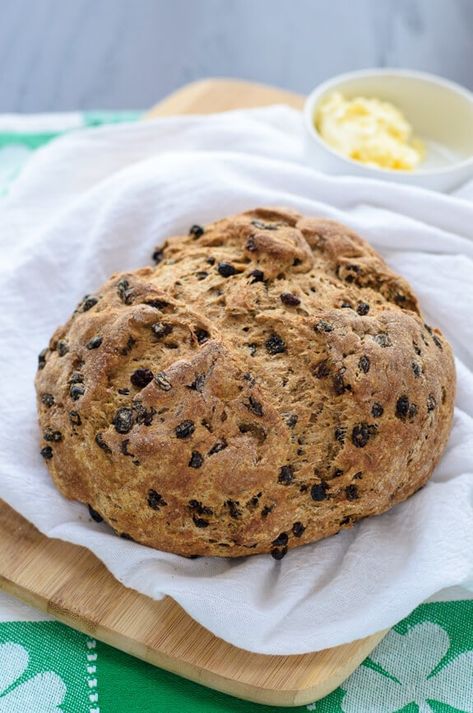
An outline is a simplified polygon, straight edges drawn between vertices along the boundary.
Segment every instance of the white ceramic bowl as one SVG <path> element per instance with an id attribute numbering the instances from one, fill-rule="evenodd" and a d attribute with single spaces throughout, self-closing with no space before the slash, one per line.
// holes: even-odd
<path id="1" fill-rule="evenodd" d="M 434 75 L 406 70 L 382 69 L 358 71 L 336 76 L 315 88 L 305 101 L 304 120 L 306 131 L 306 157 L 309 163 L 319 170 L 330 173 L 361 176 L 393 181 L 448 192 L 473 177 L 473 94 L 463 87 Z M 400 109 L 413 128 L 414 135 L 420 138 L 426 145 L 426 158 L 415 171 L 396 171 L 368 166 L 345 157 L 329 147 L 320 136 L 313 122 L 320 104 L 333 91 L 338 91 L 348 98 L 358 96 L 373 97 L 390 102 Z"/>

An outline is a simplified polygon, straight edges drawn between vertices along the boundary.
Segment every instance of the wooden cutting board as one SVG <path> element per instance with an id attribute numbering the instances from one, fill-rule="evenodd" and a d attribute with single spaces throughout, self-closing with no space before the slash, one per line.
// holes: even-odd
<path id="1" fill-rule="evenodd" d="M 296 706 L 315 701 L 335 689 L 360 663 L 385 635 L 381 632 L 359 641 L 311 654 L 287 656 L 271 656 L 248 653 L 217 638 L 194 621 L 171 599 L 155 601 L 121 585 L 89 550 L 58 540 L 49 539 L 0 500 L 0 588 L 73 627 L 143 660 L 204 685 L 244 699 L 275 706 Z M 304 97 L 270 87 L 233 80 L 212 79 L 193 83 L 178 91 L 153 108 L 147 118 L 188 113 L 208 113 L 230 109 L 284 103 L 300 109 Z"/>

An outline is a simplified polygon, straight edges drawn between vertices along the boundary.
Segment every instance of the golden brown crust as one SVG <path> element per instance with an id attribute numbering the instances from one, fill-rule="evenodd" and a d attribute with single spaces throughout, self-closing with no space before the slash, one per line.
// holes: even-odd
<path id="1" fill-rule="evenodd" d="M 36 382 L 44 455 L 55 482 L 65 496 L 87 503 L 118 532 L 153 547 L 185 555 L 239 556 L 271 551 L 277 559 L 289 548 L 326 537 L 364 517 L 383 512 L 412 494 L 427 481 L 446 444 L 452 420 L 455 376 L 451 349 L 439 331 L 425 326 L 409 284 L 394 274 L 367 243 L 343 225 L 323 219 L 307 218 L 286 210 L 258 209 L 192 231 L 188 236 L 171 238 L 156 254 L 157 266 L 112 276 L 94 296 L 85 298 L 67 324 L 57 330 L 41 360 Z"/>

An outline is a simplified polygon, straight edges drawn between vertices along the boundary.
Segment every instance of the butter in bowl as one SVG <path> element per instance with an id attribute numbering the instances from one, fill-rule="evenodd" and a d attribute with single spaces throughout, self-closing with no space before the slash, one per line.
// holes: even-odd
<path id="1" fill-rule="evenodd" d="M 318 86 L 307 98 L 304 111 L 306 134 L 306 157 L 309 163 L 319 170 L 330 173 L 368 177 L 399 182 L 441 191 L 451 191 L 473 176 L 473 94 L 456 84 L 432 75 L 404 70 L 364 70 L 338 76 Z"/>

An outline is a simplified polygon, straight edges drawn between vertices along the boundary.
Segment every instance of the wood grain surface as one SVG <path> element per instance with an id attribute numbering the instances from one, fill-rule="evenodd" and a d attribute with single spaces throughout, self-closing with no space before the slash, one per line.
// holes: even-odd
<path id="1" fill-rule="evenodd" d="M 361 662 L 382 638 L 385 632 L 381 632 L 359 641 L 315 653 L 290 656 L 273 656 L 254 654 L 235 647 L 214 636 L 194 621 L 171 598 L 155 601 L 121 585 L 91 552 L 81 547 L 46 537 L 7 505 L 0 500 L 0 588 L 29 604 L 51 614 L 61 621 L 141 659 L 204 685 L 240 698 L 275 706 L 296 706 L 315 701 L 335 689 Z M 304 102 L 301 96 L 268 87 L 236 81 L 207 80 L 194 83 L 178 91 L 149 112 L 148 117 L 167 116 L 178 113 L 207 113 L 240 107 L 248 107 L 285 102 L 297 108 Z"/>
<path id="2" fill-rule="evenodd" d="M 146 114 L 146 118 L 151 118 L 181 114 L 213 113 L 243 108 L 252 108 L 271 105 L 276 103 L 287 104 L 297 109 L 302 109 L 304 102 L 304 97 L 295 93 L 265 85 L 233 79 L 224 79 L 215 78 L 200 80 L 189 84 L 173 93 L 156 105 Z"/>
<path id="3" fill-rule="evenodd" d="M 281 85 L 291 90 L 306 93 L 319 83 L 339 73 L 372 67 L 401 67 L 433 72 L 464 84 L 473 91 L 473 2 L 466 0 L 301 0 L 292 3 L 285 0 L 116 0 L 1 0 L 0 43 L 0 112 L 23 112 L 144 108 L 163 98 L 185 83 L 216 74 Z"/>

